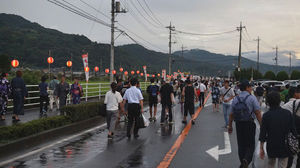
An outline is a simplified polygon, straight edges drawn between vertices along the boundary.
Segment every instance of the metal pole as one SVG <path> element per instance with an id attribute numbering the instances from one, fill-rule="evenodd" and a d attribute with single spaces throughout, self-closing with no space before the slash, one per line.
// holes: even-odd
<path id="1" fill-rule="evenodd" d="M 101 100 L 101 83 L 99 83 L 99 100 Z"/>
<path id="2" fill-rule="evenodd" d="M 87 103 L 88 93 L 88 81 L 86 81 L 86 95 L 85 100 Z"/>
<path id="3" fill-rule="evenodd" d="M 111 52 L 110 67 L 110 82 L 113 82 L 113 78 L 114 78 L 112 71 L 114 70 L 114 31 L 115 15 L 115 0 L 112 0 L 111 9 Z"/>
<path id="4" fill-rule="evenodd" d="M 240 27 L 238 29 L 240 32 L 239 46 L 239 50 L 238 63 L 238 71 L 241 71 L 241 49 L 242 35 L 242 22 L 240 22 Z"/>

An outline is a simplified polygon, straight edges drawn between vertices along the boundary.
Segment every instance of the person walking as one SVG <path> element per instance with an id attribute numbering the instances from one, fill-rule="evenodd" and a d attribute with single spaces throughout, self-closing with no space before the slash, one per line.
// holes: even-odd
<path id="1" fill-rule="evenodd" d="M 83 90 L 81 85 L 79 84 L 78 79 L 79 78 L 75 78 L 74 81 L 74 82 L 71 86 L 71 91 L 72 103 L 75 104 L 80 104 L 81 97 L 83 96 Z"/>
<path id="2" fill-rule="evenodd" d="M 300 88 L 298 87 L 290 87 L 288 93 L 289 94 L 288 97 L 290 98 L 288 102 L 281 107 L 284 109 L 285 109 L 289 111 L 293 114 L 294 121 L 296 129 L 296 130 L 299 136 L 300 130 Z M 290 155 L 288 160 L 288 164 L 287 168 L 291 168 L 293 164 L 294 156 Z M 300 153 L 297 154 L 296 167 L 299 168 L 300 166 Z M 300 137 L 298 140 L 300 144 Z"/>
<path id="3" fill-rule="evenodd" d="M 168 80 L 161 88 L 160 90 L 161 100 L 162 108 L 161 115 L 161 119 L 160 124 L 163 125 L 165 121 L 165 119 L 168 118 L 169 123 L 170 125 L 174 123 L 173 121 L 172 106 L 174 100 L 172 100 L 172 96 L 174 99 L 173 88 L 170 84 Z M 168 109 L 168 117 L 167 118 L 166 116 L 166 109 Z"/>
<path id="4" fill-rule="evenodd" d="M 154 82 L 154 78 L 150 79 L 151 84 L 147 87 L 147 91 L 149 98 L 149 106 L 150 116 L 149 120 L 150 122 L 153 121 L 155 122 L 156 120 L 157 107 L 158 101 L 159 88 Z M 152 110 L 154 106 L 154 112 L 152 116 Z"/>
<path id="5" fill-rule="evenodd" d="M 204 81 L 201 81 L 199 85 L 200 93 L 199 99 L 200 105 L 200 107 L 204 106 L 204 103 L 205 95 L 207 88 L 204 83 Z"/>
<path id="6" fill-rule="evenodd" d="M 193 86 L 192 82 L 189 80 L 186 81 L 187 84 L 188 85 L 183 88 L 182 96 L 184 96 L 184 118 L 182 122 L 182 123 L 186 124 L 187 122 L 187 117 L 188 113 L 189 113 L 191 117 L 191 121 L 193 125 L 195 124 L 194 117 L 195 106 L 194 101 L 195 103 L 195 96 L 196 98 L 196 102 L 198 102 L 198 98 L 196 90 Z"/>
<path id="7" fill-rule="evenodd" d="M 111 85 L 111 90 L 106 93 L 105 97 L 104 104 L 106 104 L 106 108 L 107 114 L 106 112 L 107 129 L 109 130 L 108 134 L 108 138 L 111 139 L 112 139 L 114 134 L 117 117 L 119 111 L 119 107 L 120 103 L 122 103 L 123 100 L 121 94 L 115 90 L 117 90 L 117 84 L 114 82 L 112 82 Z"/>
<path id="8" fill-rule="evenodd" d="M 45 76 L 44 75 L 41 79 L 41 83 L 39 84 L 40 98 L 40 116 L 46 115 L 48 110 L 49 99 L 48 94 L 48 84 L 46 82 L 47 77 Z"/>
<path id="9" fill-rule="evenodd" d="M 215 111 L 219 112 L 220 94 L 220 90 L 217 83 L 212 83 L 212 93 L 211 91 L 212 95 L 213 111 L 214 113 Z"/>
<path id="10" fill-rule="evenodd" d="M 131 136 L 131 129 L 133 125 L 134 121 L 135 122 L 134 129 L 133 134 L 134 132 L 134 137 L 137 138 L 139 137 L 138 131 L 139 131 L 138 125 L 136 123 L 137 120 L 143 111 L 143 96 L 140 90 L 136 87 L 137 85 L 137 79 L 134 78 L 130 80 L 131 87 L 128 89 L 126 91 L 123 97 L 123 106 L 122 108 L 124 112 L 124 105 L 128 100 L 128 118 L 127 133 L 127 137 L 130 138 Z"/>
<path id="11" fill-rule="evenodd" d="M 20 121 L 19 116 L 20 115 L 24 115 L 24 102 L 26 98 L 28 95 L 27 89 L 24 81 L 22 78 L 22 71 L 18 70 L 16 73 L 16 77 L 12 79 L 11 84 L 13 99 L 13 114 L 12 119 L 17 122 Z"/>
<path id="12" fill-rule="evenodd" d="M 58 81 L 56 76 L 54 76 L 52 80 L 49 83 L 49 89 L 50 105 L 50 110 L 53 111 L 54 107 L 53 109 L 53 105 L 55 102 L 57 109 L 58 111 L 59 109 L 59 98 L 58 100 L 56 95 L 55 94 L 55 90 L 56 90 L 58 83 L 59 85 L 59 79 Z"/>
<path id="13" fill-rule="evenodd" d="M 228 133 L 232 133 L 233 130 L 232 125 L 233 119 L 235 122 L 236 130 L 238 147 L 238 151 L 239 159 L 241 164 L 240 168 L 247 168 L 250 163 L 252 162 L 253 156 L 255 149 L 255 143 L 256 125 L 254 121 L 255 117 L 261 125 L 261 113 L 259 104 L 255 96 L 251 95 L 252 90 L 252 86 L 250 85 L 249 81 L 243 81 L 240 85 L 241 92 L 239 96 L 235 97 L 231 105 L 232 111 L 229 118 Z"/>
<path id="14" fill-rule="evenodd" d="M 258 87 L 256 87 L 255 92 L 256 97 L 260 105 L 261 107 L 263 102 L 264 89 L 261 85 L 261 83 L 258 83 Z"/>
<path id="15" fill-rule="evenodd" d="M 68 83 L 66 82 L 65 81 L 65 76 L 62 76 L 61 78 L 61 82 L 57 85 L 56 92 L 57 97 L 59 100 L 59 109 L 60 109 L 66 105 L 67 101 L 67 97 L 70 92 L 70 87 Z"/>
<path id="16" fill-rule="evenodd" d="M 223 109 L 225 124 L 224 128 L 227 128 L 228 126 L 228 121 L 229 115 L 231 111 L 231 108 L 232 100 L 235 96 L 235 94 L 232 88 L 230 87 L 229 86 L 229 82 L 227 79 L 224 83 L 224 87 L 222 87 L 220 91 L 221 95 L 221 100 L 223 103 Z"/>
<path id="17" fill-rule="evenodd" d="M 281 101 L 279 92 L 272 92 L 267 95 L 267 103 L 270 107 L 269 111 L 264 114 L 262 118 L 262 125 L 261 125 L 259 138 L 260 144 L 260 156 L 263 160 L 265 156 L 264 145 L 265 141 L 267 146 L 268 162 L 268 168 L 275 168 L 276 161 L 279 168 L 286 168 L 288 163 L 289 150 L 286 145 L 286 137 L 288 133 L 292 132 L 297 135 L 293 121 L 292 114 L 287 110 L 280 107 L 280 103 Z"/>
<path id="18" fill-rule="evenodd" d="M 5 116 L 7 111 L 8 100 L 10 95 L 11 95 L 11 88 L 10 83 L 7 79 L 7 75 L 6 73 L 2 73 L 1 75 L 0 84 L 0 117 L 2 118 L 0 118 L 3 122 L 5 120 Z"/>

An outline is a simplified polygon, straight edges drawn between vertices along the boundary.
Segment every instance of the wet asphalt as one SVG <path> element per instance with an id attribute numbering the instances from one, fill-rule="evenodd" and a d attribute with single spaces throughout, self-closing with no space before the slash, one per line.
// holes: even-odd
<path id="1" fill-rule="evenodd" d="M 146 128 L 140 130 L 138 139 L 130 138 L 129 140 L 126 136 L 125 122 L 121 122 L 115 133 L 115 137 L 112 141 L 107 139 L 107 131 L 104 125 L 100 128 L 77 137 L 63 142 L 52 147 L 44 150 L 38 153 L 10 163 L 3 167 L 18 168 L 56 168 L 75 167 L 79 168 L 83 167 L 96 168 L 153 168 L 158 166 L 172 146 L 186 125 L 181 123 L 182 119 L 182 114 L 180 108 L 180 103 L 173 107 L 175 124 L 171 126 L 167 124 L 161 126 L 159 121 L 161 106 L 158 106 L 157 122 L 153 122 Z M 224 149 L 224 134 L 227 130 L 223 129 L 224 121 L 222 111 L 222 106 L 220 106 L 220 112 L 213 112 L 210 97 L 205 107 L 201 112 L 184 141 L 171 162 L 169 167 L 180 168 L 184 167 L 195 168 L 203 167 L 208 168 L 232 168 L 239 167 L 239 163 L 237 151 L 237 145 L 235 131 L 230 135 L 231 153 L 225 155 L 221 155 L 218 161 L 217 161 L 205 152 L 218 144 L 220 149 Z M 258 158 L 258 144 L 254 158 L 253 167 L 265 167 L 266 160 L 263 161 Z M 145 116 L 149 118 L 149 107 L 145 109 Z M 259 125 L 257 128 L 257 136 L 259 133 Z M 266 107 L 262 109 L 266 112 Z"/>

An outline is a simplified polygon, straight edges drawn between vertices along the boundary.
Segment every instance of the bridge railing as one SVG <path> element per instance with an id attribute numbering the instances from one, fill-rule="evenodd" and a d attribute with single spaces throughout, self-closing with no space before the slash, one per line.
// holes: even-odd
<path id="1" fill-rule="evenodd" d="M 88 101 L 89 99 L 93 99 L 98 98 L 99 100 L 103 97 L 105 96 L 106 92 L 110 90 L 110 83 L 106 82 L 108 83 L 85 83 L 81 84 L 82 88 L 83 88 L 84 94 L 81 98 L 84 101 Z M 28 92 L 28 96 L 24 104 L 25 107 L 35 106 L 39 105 L 39 98 L 40 100 L 39 93 L 39 89 L 38 85 L 26 85 Z M 145 91 L 147 87 L 150 83 L 148 82 L 140 82 L 140 86 L 143 91 Z M 13 108 L 13 106 L 12 99 L 9 100 L 8 108 Z M 67 104 L 71 104 L 71 96 L 69 93 L 67 100 Z M 70 86 L 71 88 L 71 83 Z"/>

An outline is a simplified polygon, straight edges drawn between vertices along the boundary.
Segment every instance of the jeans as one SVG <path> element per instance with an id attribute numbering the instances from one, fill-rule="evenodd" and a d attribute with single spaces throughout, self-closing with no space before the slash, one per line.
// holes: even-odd
<path id="1" fill-rule="evenodd" d="M 113 110 L 115 111 L 107 110 L 106 120 L 107 122 L 107 128 L 110 132 L 114 132 L 117 118 L 117 113 L 118 115 L 119 110 Z"/>
<path id="2" fill-rule="evenodd" d="M 172 122 L 173 118 L 172 120 L 172 105 L 170 105 L 162 104 L 161 120 L 161 124 L 162 123 L 165 121 L 165 112 L 167 107 L 169 111 L 168 115 L 169 113 L 169 122 Z"/>
<path id="3" fill-rule="evenodd" d="M 275 168 L 276 160 L 278 159 L 278 164 L 277 168 L 286 168 L 288 163 L 288 157 L 284 158 L 270 158 L 268 160 L 268 168 Z"/>
<path id="4" fill-rule="evenodd" d="M 225 126 L 228 126 L 229 119 L 229 115 L 231 111 L 231 104 L 229 104 L 223 103 L 223 109 L 225 124 Z"/>
<path id="5" fill-rule="evenodd" d="M 128 119 L 127 132 L 127 136 L 130 136 L 131 134 L 131 129 L 135 120 L 136 122 L 141 112 L 140 111 L 140 105 L 138 104 L 133 103 L 129 103 L 128 106 Z M 134 135 L 138 135 L 138 131 L 139 129 L 137 125 L 138 124 L 134 124 Z"/>
<path id="6" fill-rule="evenodd" d="M 245 161 L 246 159 L 249 165 L 252 162 L 253 156 L 255 149 L 255 140 L 256 128 L 256 124 L 252 121 L 240 121 L 236 122 L 236 129 L 238 148 L 238 153 L 241 164 L 245 158 Z"/>

